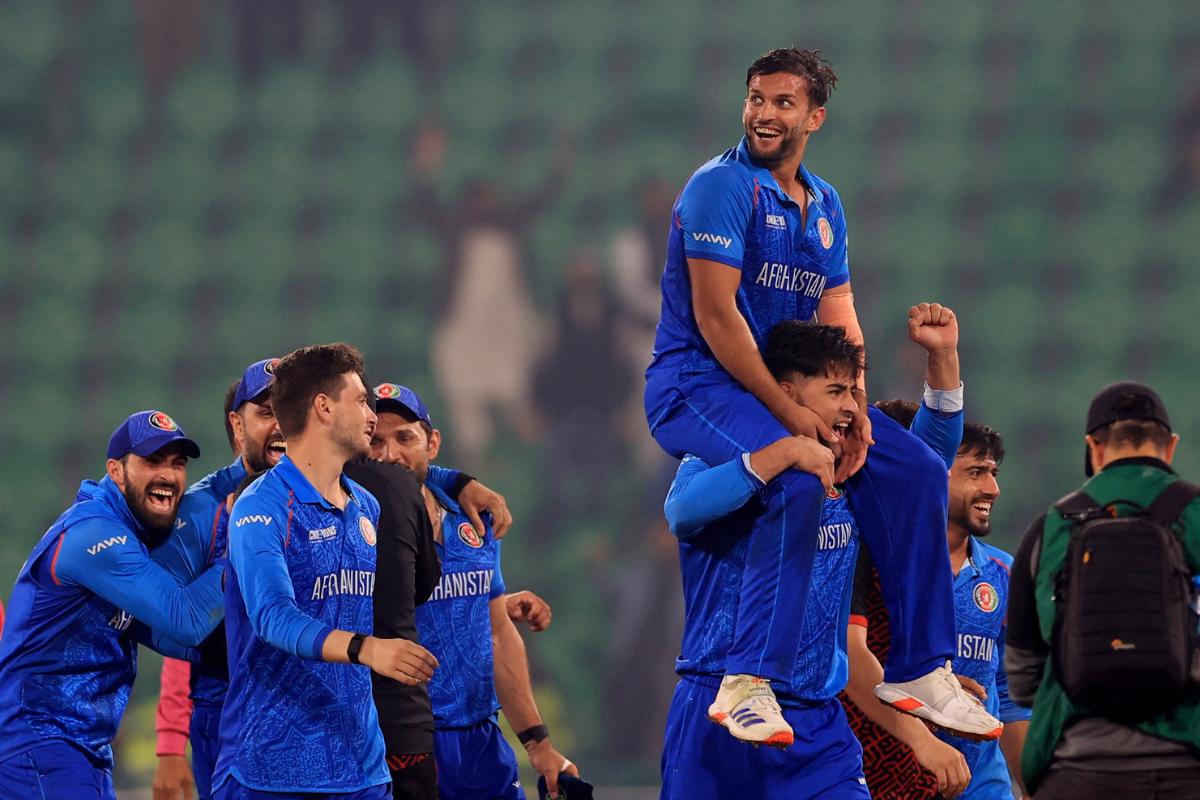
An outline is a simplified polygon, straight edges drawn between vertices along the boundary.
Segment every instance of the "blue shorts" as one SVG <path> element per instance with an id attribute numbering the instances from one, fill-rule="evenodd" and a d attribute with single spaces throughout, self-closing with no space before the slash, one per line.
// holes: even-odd
<path id="1" fill-rule="evenodd" d="M 213 792 L 215 800 L 391 800 L 390 783 L 350 792 L 332 793 L 306 792 L 273 792 L 248 788 L 239 783 L 235 778 L 229 777 Z"/>
<path id="2" fill-rule="evenodd" d="M 795 742 L 786 750 L 753 746 L 735 739 L 725 728 L 708 720 L 707 711 L 716 691 L 684 678 L 678 682 L 669 711 L 662 762 L 661 800 L 749 800 L 753 798 L 787 798 L 791 800 L 871 800 L 863 772 L 861 747 L 847 723 L 840 701 L 833 699 L 800 708 L 784 708 L 784 716 L 795 732 Z"/>
<path id="3" fill-rule="evenodd" d="M 37 800 L 116 800 L 111 769 L 95 765 L 81 750 L 63 741 L 52 741 L 0 761 L 0 798 L 31 798 Z"/>
<path id="4" fill-rule="evenodd" d="M 192 770 L 197 790 L 198 800 L 211 800 L 213 796 L 212 783 L 213 772 L 219 751 L 219 739 L 221 707 L 201 703 L 194 706 L 190 724 L 190 740 L 192 751 Z"/>
<path id="5" fill-rule="evenodd" d="M 515 754 L 503 736 L 494 716 L 469 728 L 436 729 L 434 752 L 437 766 L 438 788 L 442 800 L 526 800 L 520 782 Z"/>

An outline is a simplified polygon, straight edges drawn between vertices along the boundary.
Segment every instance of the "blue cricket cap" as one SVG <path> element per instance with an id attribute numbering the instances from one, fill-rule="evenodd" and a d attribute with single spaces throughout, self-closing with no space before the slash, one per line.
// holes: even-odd
<path id="1" fill-rule="evenodd" d="M 233 410 L 237 410 L 246 402 L 251 401 L 269 389 L 274 379 L 274 371 L 280 360 L 279 358 L 267 358 L 253 363 L 247 368 L 238 383 L 233 402 Z"/>
<path id="2" fill-rule="evenodd" d="M 107 459 L 120 459 L 130 453 L 143 457 L 148 457 L 165 446 L 177 441 L 183 441 L 186 445 L 185 454 L 192 459 L 200 458 L 200 450 L 197 444 L 189 438 L 171 417 L 163 412 L 155 410 L 144 410 L 130 415 L 114 432 L 110 438 L 107 451 Z"/>
<path id="3" fill-rule="evenodd" d="M 389 405 L 403 409 L 433 428 L 433 424 L 426 406 L 414 391 L 406 387 L 392 383 L 383 383 L 376 386 L 373 390 L 376 401 L 376 411 L 387 411 Z"/>

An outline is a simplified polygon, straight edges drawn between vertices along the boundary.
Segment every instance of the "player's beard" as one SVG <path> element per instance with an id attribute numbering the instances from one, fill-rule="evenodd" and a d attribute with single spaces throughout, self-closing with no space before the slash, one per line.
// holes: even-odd
<path id="1" fill-rule="evenodd" d="M 128 507 L 151 542 L 161 542 L 169 535 L 175 524 L 179 504 L 182 494 L 182 489 L 165 481 L 155 481 L 140 490 L 127 482 L 122 492 Z M 149 489 L 159 486 L 169 487 L 175 492 L 170 510 L 161 512 L 150 508 L 148 499 Z"/>
<path id="2" fill-rule="evenodd" d="M 764 168 L 771 169 L 791 159 L 803 142 L 803 134 L 799 128 L 786 128 L 768 153 L 757 149 L 762 146 L 753 131 L 753 125 L 746 125 L 745 129 L 749 150 L 754 161 Z"/>
<path id="3" fill-rule="evenodd" d="M 251 473 L 261 472 L 275 466 L 282 454 L 276 455 L 272 452 L 272 446 L 284 442 L 284 437 L 279 433 L 273 433 L 264 442 L 257 442 L 247 438 L 244 454 L 248 466 Z"/>
<path id="4" fill-rule="evenodd" d="M 971 498 L 958 508 L 950 517 L 950 522 L 960 527 L 970 535 L 977 538 L 983 538 L 989 535 L 991 531 L 990 524 L 990 517 L 980 522 L 974 521 L 974 514 L 973 505 L 978 501 L 989 499 L 983 496 L 977 496 Z M 994 509 L 994 500 L 992 508 Z"/>
<path id="5" fill-rule="evenodd" d="M 338 418 L 332 432 L 333 441 L 342 451 L 348 461 L 361 457 L 369 457 L 371 453 L 370 444 L 370 438 L 364 435 L 364 423 L 361 418 L 353 419 L 347 416 Z"/>

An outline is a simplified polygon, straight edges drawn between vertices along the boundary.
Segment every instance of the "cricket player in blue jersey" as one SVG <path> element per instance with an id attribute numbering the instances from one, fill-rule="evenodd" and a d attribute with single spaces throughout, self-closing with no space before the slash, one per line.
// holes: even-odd
<path id="1" fill-rule="evenodd" d="M 379 419 L 372 443 L 373 458 L 403 465 L 414 472 L 421 482 L 442 567 L 442 577 L 429 599 L 417 609 L 417 626 L 422 642 L 441 664 L 429 687 L 435 721 L 435 749 L 439 792 L 443 800 L 524 800 L 515 754 L 501 734 L 496 715 L 501 708 L 524 747 L 532 767 L 545 778 L 551 796 L 556 796 L 560 772 L 578 777 L 578 768 L 554 748 L 533 696 L 525 648 L 512 619 L 528 621 L 535 631 L 544 628 L 550 619 L 549 608 L 535 595 L 524 591 L 520 602 L 509 604 L 500 564 L 501 545 L 488 527 L 481 538 L 456 503 L 444 491 L 427 480 L 432 461 L 438 454 L 442 438 L 422 400 L 409 388 L 385 382 L 374 389 Z"/>
<path id="2" fill-rule="evenodd" d="M 808 467 L 815 451 L 824 458 L 824 481 L 833 480 L 833 453 L 808 438 L 785 436 L 776 442 L 712 468 L 695 458 L 684 458 L 664 508 L 672 531 L 679 537 L 686 615 L 684 638 L 676 669 L 681 676 L 669 712 L 662 764 L 662 798 L 869 798 L 862 772 L 861 749 L 850 730 L 836 696 L 849 674 L 845 641 L 853 567 L 858 544 L 856 527 L 845 493 L 806 474 L 806 488 L 822 509 L 809 534 L 817 543 L 807 602 L 798 602 L 792 591 L 777 613 L 800 616 L 800 635 L 785 679 L 776 681 L 773 694 L 762 682 L 747 684 L 730 712 L 749 732 L 764 726 L 767 715 L 783 715 L 795 737 L 786 750 L 748 748 L 710 724 L 712 696 L 723 680 L 735 638 L 740 595 L 744 592 L 746 556 L 756 544 L 750 522 L 762 511 L 768 483 L 790 467 Z M 834 431 L 845 429 L 859 408 L 851 392 L 862 366 L 862 348 L 848 341 L 840 328 L 792 322 L 778 324 L 769 334 L 763 357 L 793 403 L 802 403 Z"/>
<path id="3" fill-rule="evenodd" d="M 835 189 L 802 165 L 808 138 L 822 126 L 836 75 L 817 52 L 785 48 L 765 53 L 748 68 L 741 144 L 703 165 L 688 181 L 675 204 L 662 283 L 663 302 L 652 362 L 646 373 L 645 411 L 651 432 L 662 447 L 678 459 L 689 453 L 714 467 L 792 435 L 821 438 L 842 450 L 836 473 L 839 481 L 852 474 L 850 499 L 863 537 L 876 555 L 897 634 L 879 697 L 948 728 L 988 736 L 999 723 L 966 696 L 947 668 L 954 651 L 953 596 L 941 534 L 945 524 L 946 494 L 944 467 L 902 427 L 886 423 L 875 433 L 883 414 L 868 408 L 861 376 L 855 393 L 859 408 L 847 436 L 836 435 L 815 413 L 793 402 L 771 375 L 759 351 L 769 330 L 783 320 L 812 320 L 844 328 L 851 342 L 863 344 L 850 289 L 845 214 Z M 811 535 L 821 515 L 820 495 L 810 493 L 812 477 L 788 468 L 768 484 L 762 512 L 748 521 L 759 541 L 748 552 L 738 620 L 768 620 L 768 625 L 739 625 L 727 661 L 729 673 L 718 694 L 717 711 L 734 737 L 757 738 L 730 715 L 734 699 L 758 678 L 787 682 L 803 615 L 779 613 L 779 602 L 808 598 L 817 543 Z M 786 745 L 787 724 L 770 713 L 763 726 Z"/>
<path id="4" fill-rule="evenodd" d="M 182 658 L 199 657 L 195 649 L 222 619 L 222 567 L 215 565 L 183 581 L 162 562 L 163 546 L 177 524 L 177 512 L 185 484 L 188 458 L 198 458 L 199 448 L 165 412 L 150 410 L 132 414 L 109 438 L 105 478 L 82 482 L 74 504 L 51 525 L 21 569 L 10 602 L 8 619 L 0 645 L 0 797 L 84 800 L 113 797 L 111 743 L 123 715 L 136 672 L 137 643 L 145 643 L 164 653 Z"/>
<path id="5" fill-rule="evenodd" d="M 284 357 L 276 366 L 270 401 L 282 434 L 286 437 L 288 454 L 237 499 L 230 514 L 226 620 L 230 681 L 221 717 L 220 752 L 214 774 L 215 796 L 224 800 L 261 800 L 329 795 L 358 800 L 384 800 L 390 795 L 388 770 L 367 668 L 410 685 L 430 680 L 438 662 L 421 646 L 403 639 L 380 639 L 363 633 L 372 631 L 378 504 L 371 495 L 342 475 L 347 461 L 368 454 L 376 420 L 364 381 L 361 355 L 347 344 L 305 347 Z"/>
<path id="6" fill-rule="evenodd" d="M 953 664 L 954 673 L 974 680 L 985 691 L 987 709 L 1005 724 L 999 740 L 969 741 L 940 732 L 934 735 L 963 754 L 970 779 L 961 792 L 943 790 L 943 794 L 975 800 L 1011 800 L 1016 780 L 1018 797 L 1024 793 L 1020 785 L 1020 756 L 1031 713 L 1010 701 L 1003 661 L 1006 611 L 1012 555 L 980 540 L 990 533 L 990 515 L 1000 492 L 998 473 L 1004 457 L 1004 444 L 996 430 L 972 422 L 962 428 L 961 445 L 950 460 L 948 545 L 954 580 L 958 645 Z M 850 632 L 865 642 L 869 620 L 870 594 L 877 591 L 869 555 L 862 552 L 857 572 L 852 612 L 857 625 Z M 882 671 L 870 650 L 852 650 L 851 669 L 877 674 Z M 893 401 L 883 406 L 902 425 L 923 412 L 914 405 Z M 871 696 L 861 690 L 856 700 L 873 720 L 883 711 Z M 914 738 L 901 729 L 893 733 L 911 747 Z M 893 728 L 884 722 L 883 727 L 891 733 Z"/>

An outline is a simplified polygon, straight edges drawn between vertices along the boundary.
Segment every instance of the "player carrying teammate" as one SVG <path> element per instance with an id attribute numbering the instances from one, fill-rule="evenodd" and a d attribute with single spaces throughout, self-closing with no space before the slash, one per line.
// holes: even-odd
<path id="1" fill-rule="evenodd" d="M 432 461 L 437 457 L 442 439 L 421 399 L 407 387 L 385 383 L 375 388 L 379 420 L 372 442 L 372 457 L 408 466 L 422 483 L 442 567 L 442 578 L 429 600 L 417 609 L 417 624 L 421 640 L 438 659 L 440 666 L 429 687 L 435 718 L 436 759 L 439 789 L 443 800 L 473 800 L 478 797 L 524 799 L 515 756 L 501 733 L 495 716 L 501 708 L 526 749 L 531 766 L 545 778 L 552 796 L 556 796 L 560 771 L 578 777 L 578 769 L 554 748 L 533 697 L 524 645 L 510 617 L 500 563 L 501 546 L 488 527 L 480 538 L 454 501 L 426 480 Z M 549 622 L 549 608 L 531 594 L 525 613 L 536 631 Z"/>
<path id="2" fill-rule="evenodd" d="M 666 451 L 679 458 L 690 453 L 715 466 L 794 434 L 840 440 L 818 417 L 792 402 L 771 375 L 759 351 L 768 330 L 779 321 L 812 319 L 845 328 L 852 343 L 863 342 L 850 291 L 844 211 L 834 188 L 807 170 L 802 162 L 808 139 L 825 121 L 825 103 L 837 79 L 827 63 L 814 51 L 784 49 L 763 54 L 748 69 L 742 143 L 697 170 L 675 204 L 662 287 L 663 299 L 653 361 L 647 372 L 645 406 L 651 433 Z M 851 500 L 864 537 L 877 554 L 892 617 L 901 621 L 880 695 L 944 726 L 979 735 L 997 731 L 998 723 L 965 695 L 946 667 L 954 651 L 953 606 L 946 551 L 941 540 L 946 504 L 944 467 L 896 424 L 883 424 L 868 464 L 851 485 Z M 779 603 L 809 596 L 816 541 L 800 532 L 812 530 L 820 516 L 820 499 L 809 491 L 816 478 L 789 468 L 767 486 L 763 511 L 749 522 L 760 541 L 749 551 L 738 620 L 769 619 L 772 624 L 738 627 L 728 661 L 729 679 L 718 698 L 735 737 L 749 734 L 728 712 L 747 691 L 759 691 L 758 679 L 786 680 L 800 630 L 793 615 L 779 613 Z M 858 468 L 882 414 L 865 409 L 865 394 L 858 392 L 859 412 L 844 445 L 839 479 Z M 787 732 L 777 715 L 767 714 L 783 738 Z"/>
<path id="3" fill-rule="evenodd" d="M 384 745 L 373 702 L 369 674 L 360 664 L 410 685 L 431 679 L 438 662 L 422 647 L 404 639 L 381 639 L 361 633 L 371 630 L 378 506 L 373 497 L 341 474 L 346 461 L 369 453 L 375 418 L 362 377 L 362 356 L 347 344 L 306 347 L 283 358 L 277 366 L 270 399 L 289 453 L 246 490 L 232 508 L 230 530 L 230 564 L 226 606 L 230 683 L 221 718 L 221 749 L 213 779 L 218 799 L 249 800 L 269 791 L 273 798 L 295 797 L 313 791 L 360 800 L 384 800 L 389 794 Z"/>
<path id="4" fill-rule="evenodd" d="M 162 411 L 141 411 L 130 416 L 109 438 L 105 478 L 81 483 L 75 503 L 51 525 L 21 569 L 10 602 L 7 625 L 0 643 L 0 797 L 76 800 L 113 798 L 111 743 L 123 715 L 136 672 L 137 643 L 141 642 L 176 657 L 196 657 L 193 650 L 219 623 L 222 611 L 222 567 L 208 568 L 194 580 L 181 578 L 160 563 L 184 489 L 188 459 L 199 457 L 199 447 Z"/>

